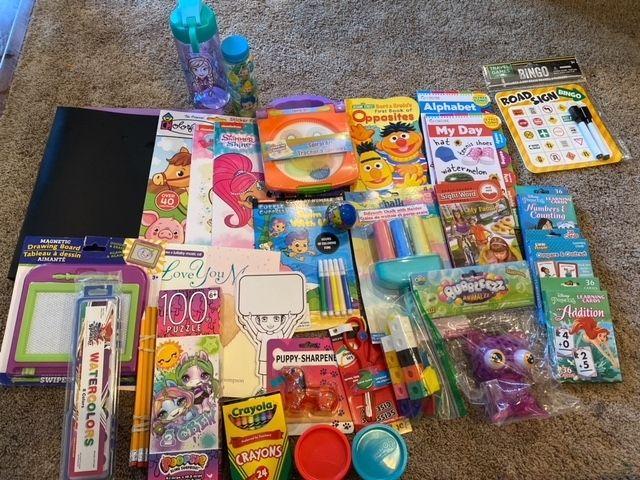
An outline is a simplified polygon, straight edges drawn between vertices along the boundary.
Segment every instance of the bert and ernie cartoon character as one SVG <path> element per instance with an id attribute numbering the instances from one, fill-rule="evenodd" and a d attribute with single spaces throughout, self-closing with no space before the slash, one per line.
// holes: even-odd
<path id="1" fill-rule="evenodd" d="M 387 154 L 391 163 L 394 165 L 398 173 L 403 177 L 410 174 L 414 174 L 420 176 L 424 176 L 424 166 L 421 164 L 412 163 L 422 156 L 422 136 L 412 125 L 402 122 L 393 122 L 384 127 L 380 133 L 382 138 L 376 145 L 377 148 Z"/>
<path id="2" fill-rule="evenodd" d="M 381 140 L 374 144 L 373 139 L 376 130 L 366 128 L 362 125 L 351 126 L 351 136 L 356 146 L 356 150 L 359 156 L 359 177 L 357 190 L 379 190 L 392 188 L 396 186 L 401 188 L 424 185 L 427 181 L 424 165 L 416 160 L 422 159 L 422 135 L 415 131 L 414 127 L 409 124 L 401 122 L 387 124 L 380 132 Z"/>
<path id="3" fill-rule="evenodd" d="M 357 152 L 359 156 L 359 186 L 358 190 L 379 190 L 393 187 L 393 169 L 386 160 L 381 157 L 372 142 L 365 142 L 357 146 Z"/>

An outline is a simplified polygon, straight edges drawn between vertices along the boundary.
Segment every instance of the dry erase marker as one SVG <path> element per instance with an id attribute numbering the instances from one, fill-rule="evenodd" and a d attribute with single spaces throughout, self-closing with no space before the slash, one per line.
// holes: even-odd
<path id="1" fill-rule="evenodd" d="M 575 105 L 569 108 L 569 113 L 572 119 L 576 124 L 582 136 L 587 144 L 588 149 L 591 151 L 595 158 L 599 159 L 603 157 L 603 154 L 598 147 L 593 137 L 590 132 L 588 127 L 586 123 L 582 112 L 578 106 Z"/>
<path id="2" fill-rule="evenodd" d="M 597 126 L 593 120 L 590 110 L 585 105 L 580 108 L 588 128 L 599 148 L 603 154 L 603 158 L 607 159 L 611 157 L 611 152 L 606 143 L 600 131 Z"/>
<path id="3" fill-rule="evenodd" d="M 353 307 L 346 273 L 346 269 L 344 261 L 341 257 L 337 260 L 343 289 L 345 297 L 347 312 L 350 316 L 353 312 Z"/>

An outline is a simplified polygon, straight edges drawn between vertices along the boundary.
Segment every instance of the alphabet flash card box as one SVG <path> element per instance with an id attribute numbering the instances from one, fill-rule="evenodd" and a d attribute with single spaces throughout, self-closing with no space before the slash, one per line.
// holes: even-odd
<path id="1" fill-rule="evenodd" d="M 250 396 L 261 390 L 263 386 L 257 371 L 258 359 L 258 352 L 249 331 L 236 319 L 236 285 L 243 274 L 258 274 L 277 273 L 280 268 L 280 253 L 255 250 L 244 250 L 222 247 L 210 247 L 182 244 L 169 244 L 166 249 L 166 256 L 161 277 L 161 291 L 210 288 L 220 288 L 222 301 L 220 311 L 220 339 L 223 351 L 221 370 L 222 396 L 238 398 Z"/>

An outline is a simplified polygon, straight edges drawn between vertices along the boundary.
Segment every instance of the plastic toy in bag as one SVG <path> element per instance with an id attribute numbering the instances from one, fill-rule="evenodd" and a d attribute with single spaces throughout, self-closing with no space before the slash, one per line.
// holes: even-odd
<path id="1" fill-rule="evenodd" d="M 542 330 L 537 327 L 533 308 L 522 308 L 490 312 L 468 318 L 470 328 L 461 336 L 449 342 L 450 351 L 457 365 L 458 383 L 472 404 L 482 405 L 490 422 L 499 425 L 530 419 L 542 419 L 576 409 L 579 403 L 576 398 L 559 390 L 558 383 L 551 378 L 545 355 L 545 343 Z"/>

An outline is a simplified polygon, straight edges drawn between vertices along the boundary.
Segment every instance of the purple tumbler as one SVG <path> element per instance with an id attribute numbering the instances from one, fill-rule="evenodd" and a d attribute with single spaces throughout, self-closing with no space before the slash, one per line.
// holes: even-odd
<path id="1" fill-rule="evenodd" d="M 201 0 L 179 0 L 176 9 L 170 14 L 170 26 L 175 39 L 175 43 L 185 76 L 191 98 L 196 108 L 211 110 L 221 113 L 225 110 L 230 99 L 220 45 L 216 16 L 213 10 Z"/>

